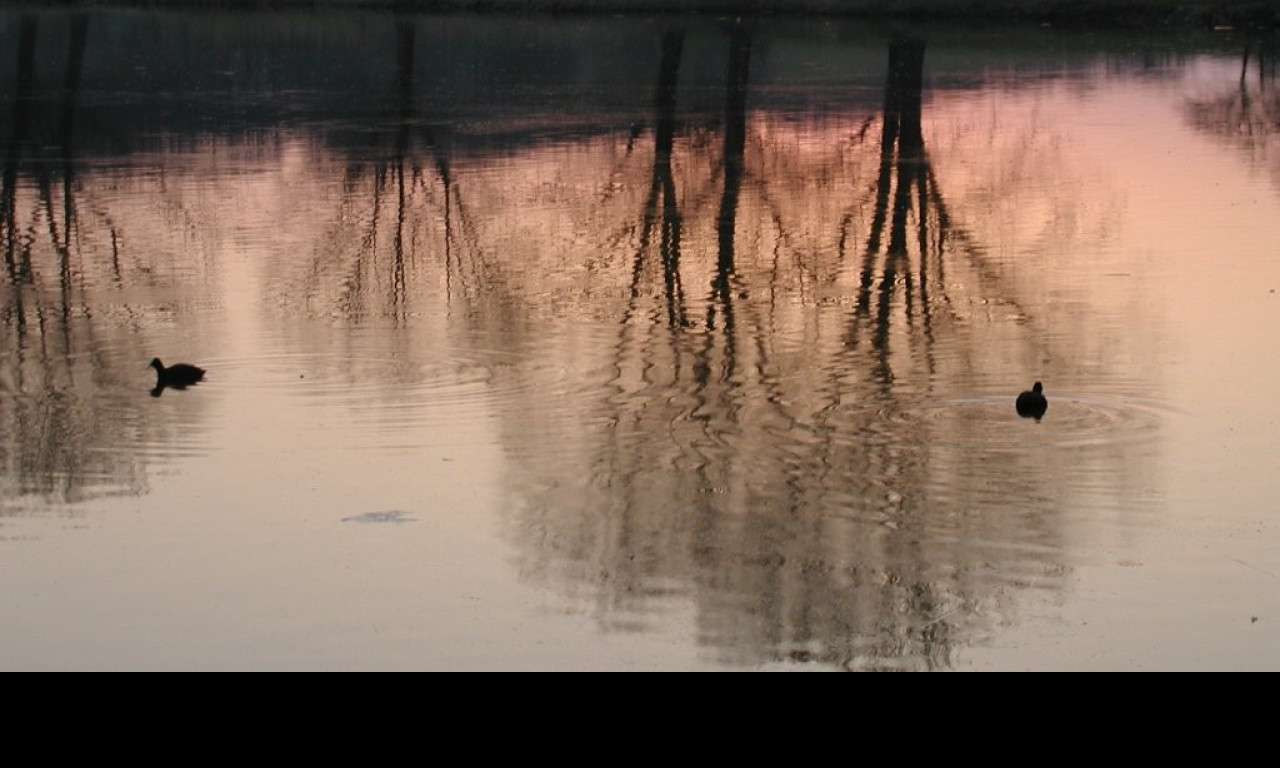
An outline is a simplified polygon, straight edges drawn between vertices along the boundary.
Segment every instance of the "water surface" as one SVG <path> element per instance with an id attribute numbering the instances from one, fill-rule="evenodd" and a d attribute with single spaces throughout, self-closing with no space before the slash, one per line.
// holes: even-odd
<path id="1" fill-rule="evenodd" d="M 1180 38 L 1031 30 L 883 29 L 842 22 L 404 16 L 5 11 L 0 28 L 0 136 L 4 136 L 0 377 L 0 667 L 8 669 L 1277 669 L 1280 629 L 1275 381 L 1280 183 L 1274 45 L 1230 31 Z M 153 394 L 153 356 L 210 369 L 199 387 Z M 1040 379 L 1051 404 L 1042 422 L 1018 418 L 1012 399 Z"/>

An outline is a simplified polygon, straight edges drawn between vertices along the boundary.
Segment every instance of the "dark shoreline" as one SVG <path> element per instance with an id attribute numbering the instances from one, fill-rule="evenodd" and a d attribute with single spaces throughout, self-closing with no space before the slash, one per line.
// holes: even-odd
<path id="1" fill-rule="evenodd" d="M 0 8 L 118 8 L 160 10 L 373 10 L 424 13 L 568 14 L 663 15 L 821 16 L 893 20 L 1048 24 L 1067 26 L 1210 29 L 1224 27 L 1248 29 L 1280 29 L 1280 3 L 1275 0 L 1212 0 L 1204 3 L 1179 0 L 65 0 L 46 3 L 27 0 L 0 0 Z"/>

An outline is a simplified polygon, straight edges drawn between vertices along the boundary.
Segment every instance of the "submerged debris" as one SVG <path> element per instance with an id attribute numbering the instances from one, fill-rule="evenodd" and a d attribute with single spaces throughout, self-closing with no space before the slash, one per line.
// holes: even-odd
<path id="1" fill-rule="evenodd" d="M 389 510 L 387 511 L 380 511 L 370 512 L 359 515 L 343 518 L 341 522 L 372 523 L 398 523 L 415 522 L 416 518 L 408 517 L 406 512 L 395 510 Z"/>

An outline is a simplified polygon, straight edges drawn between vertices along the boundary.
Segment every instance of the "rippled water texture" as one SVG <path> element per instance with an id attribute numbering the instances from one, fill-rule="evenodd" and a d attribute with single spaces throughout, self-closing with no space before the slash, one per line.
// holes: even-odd
<path id="1" fill-rule="evenodd" d="M 1280 577 L 1275 330 L 1280 313 L 1280 102 L 1273 42 L 1229 30 L 1176 37 L 1033 30 L 894 29 L 835 22 L 399 16 L 389 14 L 210 14 L 0 11 L 1 248 L 0 317 L 0 669 L 1280 669 Z M 152 393 L 155 357 L 209 369 L 198 387 Z M 1042 421 L 1017 417 L 1013 398 L 1041 380 L 1050 405 Z"/>

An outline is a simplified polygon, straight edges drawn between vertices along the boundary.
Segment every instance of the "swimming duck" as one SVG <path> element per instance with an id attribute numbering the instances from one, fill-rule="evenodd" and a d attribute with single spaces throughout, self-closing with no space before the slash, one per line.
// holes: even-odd
<path id="1" fill-rule="evenodd" d="M 189 364 L 181 363 L 168 367 L 164 366 L 160 359 L 154 358 L 149 365 L 157 371 L 157 389 L 169 388 L 182 389 L 196 384 L 202 381 L 206 373 L 204 369 Z"/>
<path id="2" fill-rule="evenodd" d="M 1019 394 L 1015 404 L 1018 415 L 1025 418 L 1034 418 L 1038 421 L 1043 417 L 1048 407 L 1047 400 L 1042 393 L 1043 389 L 1042 382 L 1035 382 L 1031 391 L 1025 391 Z"/>

